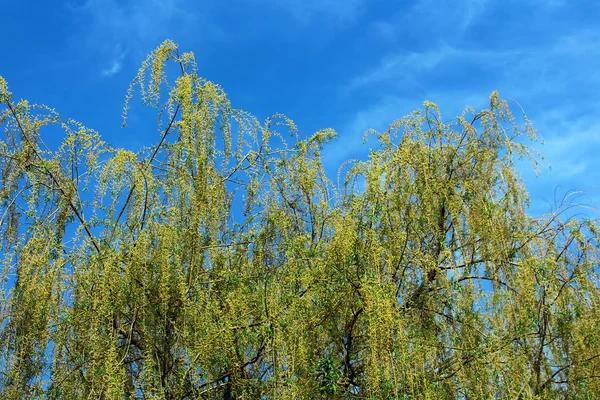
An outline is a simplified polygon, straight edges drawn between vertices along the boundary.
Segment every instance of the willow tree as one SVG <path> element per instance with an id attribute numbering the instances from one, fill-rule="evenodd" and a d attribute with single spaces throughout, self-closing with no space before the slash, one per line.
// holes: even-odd
<path id="1" fill-rule="evenodd" d="M 505 102 L 492 93 L 489 108 L 478 112 L 469 109 L 451 122 L 444 122 L 436 105 L 426 102 L 424 108 L 392 123 L 385 132 L 372 132 L 381 144 L 365 160 L 351 164 L 336 185 L 324 173 L 320 151 L 336 134 L 329 128 L 301 138 L 291 120 L 278 114 L 261 123 L 249 114 L 231 106 L 220 86 L 198 76 L 192 53 L 180 54 L 176 45 L 168 40 L 149 55 L 128 90 L 124 117 L 133 98 L 157 110 L 160 135 L 151 146 L 137 153 L 105 144 L 98 133 L 47 108 L 15 100 L 0 77 L 1 124 L 5 133 L 0 143 L 2 271 L 0 343 L 0 397 L 8 399 L 43 398 L 165 399 L 262 398 L 594 398 L 600 391 L 600 303 L 597 224 L 591 220 L 562 217 L 565 207 L 536 220 L 526 214 L 527 193 L 513 165 L 515 158 L 533 156 L 522 143 L 536 135 L 526 118 L 514 118 Z M 44 131 L 63 129 L 63 143 L 52 148 L 44 145 Z"/>

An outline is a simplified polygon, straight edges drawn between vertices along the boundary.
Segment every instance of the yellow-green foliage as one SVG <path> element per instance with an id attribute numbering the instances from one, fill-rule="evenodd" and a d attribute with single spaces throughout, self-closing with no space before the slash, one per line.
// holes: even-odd
<path id="1" fill-rule="evenodd" d="M 72 120 L 63 120 L 54 110 L 13 99 L 5 80 L 0 77 L 0 121 L 5 133 L 0 143 L 2 280 L 0 303 L 0 398 L 205 399 L 276 399 L 353 398 L 370 399 L 597 398 L 600 394 L 600 315 L 597 223 L 589 220 L 561 219 L 563 209 L 537 220 L 526 215 L 527 193 L 513 165 L 514 157 L 534 157 L 520 139 L 536 137 L 525 116 L 520 125 L 496 92 L 491 95 L 489 108 L 478 112 L 468 109 L 454 121 L 444 122 L 436 105 L 425 101 L 424 108 L 393 122 L 387 130 L 375 133 L 381 145 L 365 160 L 353 163 L 340 187 L 328 180 L 322 167 L 321 150 L 337 133 L 327 128 L 287 146 L 285 130 L 297 137 L 296 126 L 286 116 L 276 115 L 263 122 L 231 106 L 222 88 L 197 74 L 193 53 L 179 54 L 177 45 L 167 40 L 146 59 L 128 91 L 124 118 L 137 92 L 144 104 L 158 109 L 159 136 L 147 139 L 155 144 L 138 153 L 105 145 L 96 132 Z M 65 130 L 64 142 L 54 151 L 45 146 L 43 130 L 49 124 Z M 180 75 L 174 81 L 166 75 L 174 70 Z"/>

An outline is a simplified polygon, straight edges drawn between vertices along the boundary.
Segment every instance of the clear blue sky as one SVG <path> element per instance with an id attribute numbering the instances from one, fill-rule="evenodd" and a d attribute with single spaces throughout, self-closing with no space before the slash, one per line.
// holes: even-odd
<path id="1" fill-rule="evenodd" d="M 553 168 L 542 167 L 542 178 L 535 178 L 528 163 L 519 164 L 532 195 L 534 214 L 548 209 L 546 202 L 554 202 L 554 188 L 560 185 L 559 196 L 567 190 L 589 190 L 581 201 L 600 206 L 600 162 L 596 157 L 600 148 L 600 1 L 526 0 L 389 1 L 377 0 L 197 0 L 95 0 L 4 1 L 0 6 L 3 41 L 0 56 L 0 74 L 7 80 L 14 96 L 54 107 L 62 116 L 74 118 L 99 131 L 112 145 L 134 149 L 158 141 L 155 130 L 120 129 L 120 118 L 125 92 L 143 57 L 165 39 L 173 39 L 184 50 L 196 53 L 200 74 L 222 85 L 235 105 L 263 118 L 278 111 L 293 118 L 305 136 L 322 127 L 333 127 L 341 134 L 324 152 L 328 165 L 334 166 L 349 158 L 366 156 L 369 146 L 362 146 L 362 132 L 368 128 L 382 129 L 394 119 L 420 107 L 425 99 L 438 103 L 447 119 L 456 115 L 466 106 L 484 107 L 490 92 L 497 89 L 502 97 L 515 99 L 522 105 L 545 140 L 545 146 L 537 146 Z"/>

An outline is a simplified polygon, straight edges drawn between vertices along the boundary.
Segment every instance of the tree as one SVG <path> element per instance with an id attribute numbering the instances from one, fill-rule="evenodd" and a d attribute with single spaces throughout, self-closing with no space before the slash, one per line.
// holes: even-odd
<path id="1" fill-rule="evenodd" d="M 324 173 L 320 151 L 337 134 L 329 128 L 299 139 L 292 121 L 278 114 L 263 122 L 231 106 L 220 86 L 198 76 L 192 53 L 180 54 L 175 44 L 167 40 L 147 57 L 128 92 L 124 117 L 136 92 L 144 104 L 158 109 L 159 142 L 138 153 L 106 145 L 96 132 L 45 107 L 14 100 L 4 80 L 0 78 L 1 123 L 5 133 L 0 145 L 2 270 L 3 285 L 0 314 L 0 397 L 10 399 L 37 398 L 154 398 L 158 399 L 269 398 L 592 398 L 600 392 L 600 314 L 597 222 L 588 219 L 563 218 L 567 205 L 540 219 L 526 215 L 527 192 L 512 163 L 516 157 L 536 157 L 521 142 L 524 135 L 535 138 L 535 132 L 525 117 L 520 124 L 494 91 L 489 108 L 479 112 L 469 108 L 454 121 L 444 122 L 436 105 L 425 101 L 424 108 L 392 123 L 385 132 L 372 132 L 381 144 L 366 160 L 352 164 L 342 182 L 335 185 Z M 64 129 L 64 139 L 56 150 L 45 146 L 41 130 L 53 125 Z M 176 66 L 179 76 L 174 82 L 166 79 Z M 285 130 L 292 134 L 294 145 L 286 144 Z"/>

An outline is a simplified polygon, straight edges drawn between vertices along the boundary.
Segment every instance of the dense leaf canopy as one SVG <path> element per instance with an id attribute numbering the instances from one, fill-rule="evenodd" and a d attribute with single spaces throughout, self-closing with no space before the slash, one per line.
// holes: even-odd
<path id="1" fill-rule="evenodd" d="M 292 121 L 278 114 L 261 123 L 250 114 L 232 107 L 221 87 L 199 76 L 192 53 L 180 54 L 176 45 L 167 40 L 146 59 L 128 91 L 124 119 L 138 97 L 146 106 L 157 108 L 159 133 L 153 145 L 137 153 L 105 144 L 96 132 L 47 108 L 15 100 L 0 77 L 0 138 L 2 290 L 0 294 L 0 397 L 8 399 L 48 398 L 159 399 L 267 398 L 294 399 L 329 398 L 383 399 L 402 398 L 592 398 L 600 394 L 600 303 L 597 223 L 591 219 L 566 217 L 567 205 L 539 219 L 526 215 L 527 193 L 513 163 L 519 157 L 537 158 L 522 143 L 536 136 L 526 117 L 514 118 L 506 102 L 492 92 L 488 110 L 468 109 L 455 120 L 444 121 L 436 105 L 425 101 L 424 108 L 393 122 L 385 132 L 366 132 L 377 137 L 379 145 L 366 160 L 342 164 L 336 183 L 326 177 L 320 151 L 337 133 L 327 128 L 307 138 L 298 134 Z M 44 130 L 64 131 L 63 143 L 54 147 L 44 144 Z"/>

